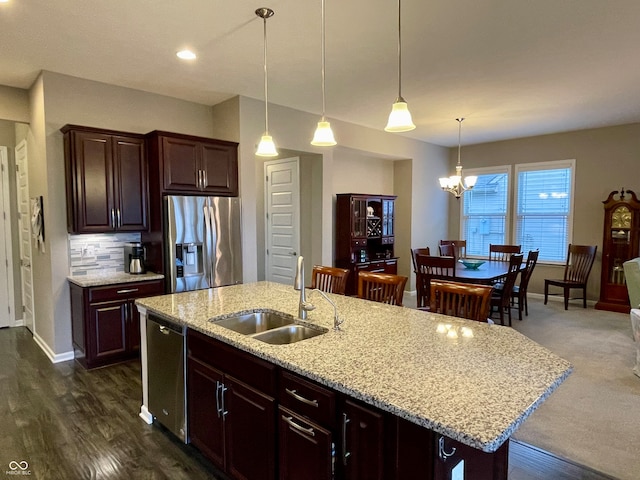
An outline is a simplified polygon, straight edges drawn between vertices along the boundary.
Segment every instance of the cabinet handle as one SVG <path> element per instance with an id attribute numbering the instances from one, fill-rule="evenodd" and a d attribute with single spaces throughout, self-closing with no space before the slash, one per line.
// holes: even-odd
<path id="1" fill-rule="evenodd" d="M 112 229 L 114 229 L 116 228 L 115 219 L 115 210 L 113 207 L 111 210 L 111 225 Z"/>
<path id="2" fill-rule="evenodd" d="M 319 405 L 317 400 L 310 400 L 298 394 L 296 390 L 291 390 L 287 388 L 285 390 L 287 394 L 288 394 L 297 400 L 306 404 L 317 408 Z"/>
<path id="3" fill-rule="evenodd" d="M 170 330 L 166 327 L 161 325 L 159 328 L 160 333 L 165 334 L 163 335 L 168 335 L 170 334 Z"/>
<path id="4" fill-rule="evenodd" d="M 115 293 L 119 294 L 123 294 L 137 292 L 138 290 L 138 288 L 132 288 L 130 289 L 125 289 L 119 290 Z"/>
<path id="5" fill-rule="evenodd" d="M 222 412 L 220 395 L 221 387 L 224 385 L 220 382 L 216 380 L 216 409 L 218 418 L 220 418 Z"/>
<path id="6" fill-rule="evenodd" d="M 452 447 L 451 451 L 447 453 L 445 450 L 445 438 L 444 436 L 440 436 L 438 442 L 439 443 L 438 450 L 438 455 L 440 459 L 444 462 L 446 462 L 448 458 L 454 455 L 456 451 L 456 447 Z"/>
<path id="7" fill-rule="evenodd" d="M 225 387 L 224 383 L 221 383 L 221 414 L 224 421 L 224 417 L 229 413 L 226 409 L 225 402 L 225 393 L 228 389 L 229 388 Z"/>
<path id="8" fill-rule="evenodd" d="M 315 432 L 313 428 L 306 428 L 294 422 L 291 416 L 287 417 L 286 418 L 283 414 L 282 419 L 286 422 L 293 428 L 303 433 L 313 437 L 315 436 Z"/>
<path id="9" fill-rule="evenodd" d="M 351 453 L 347 451 L 347 425 L 350 421 L 346 413 L 343 413 L 342 432 L 342 449 L 343 465 L 347 467 L 347 460 L 349 456 L 350 458 Z"/>
<path id="10" fill-rule="evenodd" d="M 208 185 L 208 179 L 207 172 L 206 170 L 202 170 L 203 174 L 203 183 L 202 188 L 205 189 Z"/>
<path id="11" fill-rule="evenodd" d="M 121 228 L 122 226 L 121 213 L 119 208 L 117 209 L 116 209 L 117 227 L 117 228 Z"/>

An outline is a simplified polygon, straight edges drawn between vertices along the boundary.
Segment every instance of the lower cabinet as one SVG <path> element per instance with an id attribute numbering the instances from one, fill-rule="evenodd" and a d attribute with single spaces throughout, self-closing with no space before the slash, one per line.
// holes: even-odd
<path id="1" fill-rule="evenodd" d="M 461 478 L 480 480 L 507 480 L 508 441 L 495 453 L 486 453 L 457 442 L 418 425 L 366 404 L 195 331 L 187 330 L 188 359 L 187 392 L 190 440 L 208 459 L 234 479 L 269 480 L 277 478 L 281 480 L 450 480 Z"/>
<path id="2" fill-rule="evenodd" d="M 152 281 L 93 287 L 81 287 L 75 284 L 70 284 L 72 331 L 75 358 L 86 368 L 93 368 L 139 357 L 140 339 L 139 314 L 135 305 L 135 299 L 164 293 L 163 280 Z"/>

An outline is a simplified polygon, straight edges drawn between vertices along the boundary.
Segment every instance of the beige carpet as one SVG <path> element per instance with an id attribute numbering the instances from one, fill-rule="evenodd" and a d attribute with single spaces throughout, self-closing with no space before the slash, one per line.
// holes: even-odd
<path id="1" fill-rule="evenodd" d="M 549 451 L 557 455 L 625 480 L 640 480 L 640 379 L 631 372 L 635 361 L 635 344 L 632 337 L 629 315 L 596 310 L 592 308 L 583 309 L 577 302 L 565 311 L 561 302 L 551 301 L 545 306 L 540 298 L 530 297 L 529 316 L 522 321 L 514 320 L 514 328 L 572 363 L 575 369 L 568 379 L 529 418 L 512 437 Z"/>
<path id="2" fill-rule="evenodd" d="M 536 410 L 514 434 L 513 438 L 548 451 L 558 456 L 589 467 L 623 480 L 640 480 L 640 379 L 631 372 L 635 361 L 635 344 L 632 337 L 629 315 L 596 310 L 592 306 L 583 310 L 580 300 L 572 302 L 566 312 L 561 301 L 551 301 L 545 306 L 540 296 L 529 295 L 529 316 L 522 321 L 517 321 L 517 310 L 513 312 L 513 328 L 572 363 L 575 369 L 567 380 Z M 415 308 L 415 298 L 405 294 L 404 305 Z"/>

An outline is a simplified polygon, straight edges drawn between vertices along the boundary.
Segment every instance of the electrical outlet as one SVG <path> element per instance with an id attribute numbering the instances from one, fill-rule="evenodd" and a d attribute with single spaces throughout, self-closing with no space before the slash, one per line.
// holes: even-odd
<path id="1" fill-rule="evenodd" d="M 82 249 L 82 256 L 83 258 L 90 257 L 94 257 L 96 256 L 95 251 L 95 247 L 92 245 L 84 245 Z"/>

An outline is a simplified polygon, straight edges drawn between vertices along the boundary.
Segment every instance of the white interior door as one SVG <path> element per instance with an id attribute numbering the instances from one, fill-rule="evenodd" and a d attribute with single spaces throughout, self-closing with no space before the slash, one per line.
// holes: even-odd
<path id="1" fill-rule="evenodd" d="M 299 159 L 298 157 L 265 162 L 265 172 L 266 184 L 265 193 L 266 223 L 266 242 L 267 246 L 266 259 L 266 280 L 292 285 L 295 277 L 296 262 L 300 251 L 300 243 L 299 220 L 300 214 Z"/>
<path id="2" fill-rule="evenodd" d="M 12 312 L 14 300 L 13 277 L 12 247 L 11 242 L 11 217 L 9 187 L 8 172 L 8 151 L 6 146 L 0 146 L 0 171 L 1 175 L 0 184 L 0 211 L 2 215 L 0 218 L 0 328 L 7 327 L 13 323 L 12 318 Z"/>
<path id="3" fill-rule="evenodd" d="M 15 148 L 18 205 L 18 217 L 20 248 L 21 276 L 22 288 L 22 300 L 23 308 L 22 317 L 24 325 L 33 333 L 35 334 L 33 298 L 32 256 L 31 245 L 29 186 L 28 185 L 27 144 L 24 139 Z"/>

